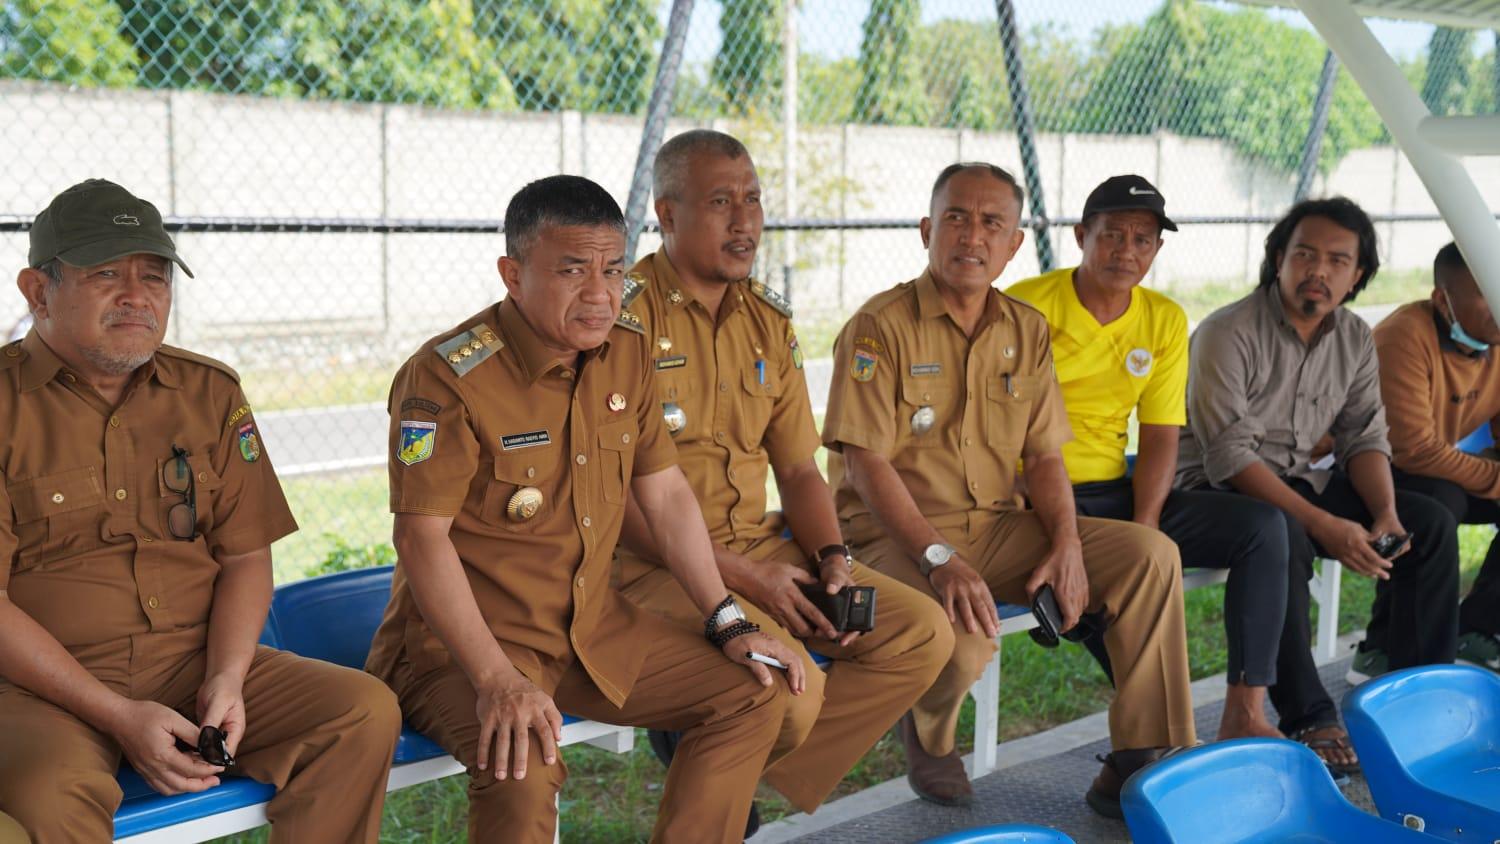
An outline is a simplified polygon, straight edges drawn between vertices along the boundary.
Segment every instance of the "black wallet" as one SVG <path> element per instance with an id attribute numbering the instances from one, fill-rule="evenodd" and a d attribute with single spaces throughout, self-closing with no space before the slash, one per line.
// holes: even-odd
<path id="1" fill-rule="evenodd" d="M 834 594 L 827 594 L 825 583 L 817 582 L 809 584 L 799 584 L 804 596 L 826 617 L 838 632 L 869 632 L 875 627 L 876 592 L 874 586 L 862 586 L 844 587 Z"/>

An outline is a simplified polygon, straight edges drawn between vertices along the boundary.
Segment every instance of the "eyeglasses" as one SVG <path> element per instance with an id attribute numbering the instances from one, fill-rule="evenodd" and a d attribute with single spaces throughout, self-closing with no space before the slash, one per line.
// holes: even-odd
<path id="1" fill-rule="evenodd" d="M 184 500 L 170 508 L 168 515 L 168 527 L 172 536 L 180 540 L 190 541 L 197 538 L 196 523 L 197 518 L 195 488 L 192 469 L 187 460 L 189 454 L 186 450 L 172 444 L 173 457 L 163 465 L 162 476 L 164 484 L 170 491 L 182 495 Z"/>
<path id="2" fill-rule="evenodd" d="M 236 767 L 236 761 L 228 752 L 225 733 L 217 727 L 210 725 L 201 728 L 196 749 L 180 739 L 176 740 L 177 749 L 190 754 L 195 749 L 200 757 L 208 764 L 228 769 Z"/>

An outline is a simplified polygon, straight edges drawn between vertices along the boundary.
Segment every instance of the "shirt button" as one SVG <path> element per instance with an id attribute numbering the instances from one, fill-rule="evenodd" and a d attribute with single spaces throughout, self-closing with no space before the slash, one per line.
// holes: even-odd
<path id="1" fill-rule="evenodd" d="M 590 527 L 592 523 L 590 517 L 584 516 L 581 521 L 582 525 L 585 527 Z"/>
<path id="2" fill-rule="evenodd" d="M 622 442 L 628 444 L 630 441 L 630 435 L 627 433 L 622 434 Z"/>
<path id="3" fill-rule="evenodd" d="M 527 478 L 531 478 L 535 477 L 536 472 L 534 467 L 528 467 L 526 471 Z"/>
<path id="4" fill-rule="evenodd" d="M 147 604 L 151 609 L 155 609 L 159 607 L 159 603 L 158 599 L 154 596 L 148 598 Z"/>
<path id="5" fill-rule="evenodd" d="M 727 476 L 729 480 L 734 480 L 736 476 L 736 471 L 732 468 L 727 471 Z"/>
<path id="6" fill-rule="evenodd" d="M 142 537 L 142 541 L 149 544 L 154 541 L 152 537 L 146 536 L 148 537 Z"/>
<path id="7" fill-rule="evenodd" d="M 725 432 L 721 431 L 715 433 L 715 440 L 718 442 L 723 442 L 726 436 Z"/>
<path id="8" fill-rule="evenodd" d="M 926 402 L 930 401 L 930 393 L 923 393 L 923 401 Z"/>
<path id="9" fill-rule="evenodd" d="M 19 349 L 15 346 L 8 346 L 5 351 L 6 356 L 14 358 L 19 356 L 21 353 Z"/>
<path id="10" fill-rule="evenodd" d="M 586 464 L 587 460 L 586 456 L 581 453 L 575 456 L 575 461 L 578 465 L 582 465 Z"/>
<path id="11" fill-rule="evenodd" d="M 720 382 L 719 388 L 721 392 L 727 392 L 728 388 L 727 382 Z"/>
<path id="12" fill-rule="evenodd" d="M 977 481 L 971 481 L 969 485 L 971 489 L 973 489 L 977 490 L 977 485 L 978 487 Z"/>
<path id="13" fill-rule="evenodd" d="M 122 488 L 115 490 L 114 496 L 117 500 L 122 501 L 126 500 L 128 494 L 126 490 Z"/>
<path id="14" fill-rule="evenodd" d="M 120 425 L 120 420 L 118 416 L 112 415 L 109 419 L 109 423 L 110 427 L 114 428 L 118 428 Z"/>
<path id="15" fill-rule="evenodd" d="M 197 480 L 200 482 L 206 482 L 208 478 L 206 472 L 200 472 L 197 476 Z"/>
<path id="16" fill-rule="evenodd" d="M 581 591 L 585 586 L 585 577 L 579 577 L 576 582 L 577 586 Z"/>
<path id="17" fill-rule="evenodd" d="M 63 503 L 66 497 L 60 492 L 56 492 L 51 496 L 51 500 L 55 503 Z"/>
<path id="18" fill-rule="evenodd" d="M 965 438 L 964 441 L 964 445 L 967 446 L 971 446 L 972 442 L 971 438 Z"/>
<path id="19" fill-rule="evenodd" d="M 73 374 L 69 373 L 64 373 L 63 377 L 67 382 L 72 383 L 76 382 L 76 378 Z"/>

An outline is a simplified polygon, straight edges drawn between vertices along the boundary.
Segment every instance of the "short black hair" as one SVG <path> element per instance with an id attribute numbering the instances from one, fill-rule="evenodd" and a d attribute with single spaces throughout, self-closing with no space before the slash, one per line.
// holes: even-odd
<path id="1" fill-rule="evenodd" d="M 1449 242 L 1436 253 L 1433 265 L 1433 276 L 1435 287 L 1447 291 L 1452 283 L 1454 271 L 1470 272 L 1468 266 L 1455 241 Z"/>
<path id="2" fill-rule="evenodd" d="M 933 201 L 941 190 L 954 175 L 970 170 L 983 170 L 996 179 L 1010 186 L 1019 205 L 1023 210 L 1025 205 L 1025 192 L 1016 179 L 1010 172 L 998 166 L 985 162 L 970 161 L 972 162 L 958 162 L 947 166 L 940 172 L 932 187 L 929 204 Z"/>
<path id="3" fill-rule="evenodd" d="M 1323 217 L 1356 234 L 1359 240 L 1357 262 L 1362 274 L 1344 301 L 1351 303 L 1376 274 L 1380 265 L 1377 236 L 1373 222 L 1368 215 L 1357 203 L 1343 196 L 1304 200 L 1294 205 L 1282 219 L 1277 222 L 1265 239 L 1263 259 L 1260 270 L 1259 288 L 1275 286 L 1278 280 L 1280 258 L 1289 246 L 1292 233 L 1301 221 L 1309 217 Z"/>
<path id="4" fill-rule="evenodd" d="M 533 246 L 543 229 L 555 226 L 603 226 L 613 228 L 623 235 L 626 231 L 624 216 L 618 204 L 603 187 L 584 177 L 572 175 L 555 175 L 536 180 L 526 185 L 512 197 L 505 212 L 504 227 L 507 256 L 524 262 L 526 252 Z"/>
<path id="5" fill-rule="evenodd" d="M 653 164 L 653 192 L 656 198 L 677 199 L 686 187 L 687 167 L 692 158 L 701 153 L 712 153 L 731 160 L 736 160 L 750 154 L 744 144 L 736 138 L 726 133 L 710 129 L 692 129 L 679 134 L 666 141 L 657 152 Z"/>

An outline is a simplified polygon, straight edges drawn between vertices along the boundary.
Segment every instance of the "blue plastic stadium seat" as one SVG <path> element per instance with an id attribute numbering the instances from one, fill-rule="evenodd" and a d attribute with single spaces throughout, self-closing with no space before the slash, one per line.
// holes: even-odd
<path id="1" fill-rule="evenodd" d="M 1457 449 L 1467 453 L 1476 454 L 1487 448 L 1494 446 L 1494 441 L 1489 425 L 1484 425 L 1472 432 L 1457 443 Z"/>
<path id="2" fill-rule="evenodd" d="M 1024 824 L 1008 824 L 1002 825 L 979 827 L 967 830 L 958 831 L 934 838 L 927 839 L 921 844 L 1016 844 L 1021 841 L 1030 844 L 1074 844 L 1073 839 L 1059 831 L 1039 826 Z"/>
<path id="3" fill-rule="evenodd" d="M 1500 839 L 1500 675 L 1470 666 L 1438 665 L 1403 670 L 1380 677 L 1350 691 L 1343 701 L 1344 717 L 1376 805 L 1382 817 L 1424 828 L 1428 834 L 1454 841 L 1492 842 Z"/>
<path id="4" fill-rule="evenodd" d="M 1265 842 L 1386 844 L 1432 842 L 1432 838 L 1364 812 L 1347 801 L 1337 789 L 1326 767 L 1309 748 L 1288 740 L 1239 739 L 1195 748 L 1161 761 L 1128 780 L 1122 793 L 1122 808 L 1135 844 L 1243 844 Z"/>
<path id="5" fill-rule="evenodd" d="M 182 821 L 208 816 L 266 802 L 275 794 L 274 787 L 241 777 L 226 777 L 220 786 L 204 792 L 165 797 L 157 793 L 131 768 L 124 766 L 116 777 L 124 793 L 124 800 L 114 819 L 115 837 L 122 838 L 172 825 Z"/>

